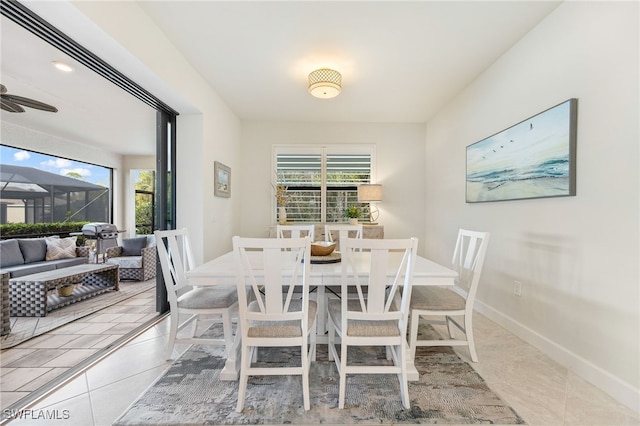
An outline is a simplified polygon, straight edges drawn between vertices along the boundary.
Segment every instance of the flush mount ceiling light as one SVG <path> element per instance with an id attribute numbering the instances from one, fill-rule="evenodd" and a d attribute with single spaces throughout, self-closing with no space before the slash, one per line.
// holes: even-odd
<path id="1" fill-rule="evenodd" d="M 309 74 L 308 79 L 309 84 L 308 91 L 315 97 L 325 99 L 332 98 L 338 95 L 341 91 L 342 75 L 337 71 L 327 68 L 323 68 L 314 71 Z"/>
<path id="2" fill-rule="evenodd" d="M 57 69 L 64 72 L 72 72 L 73 70 L 73 68 L 69 65 L 63 62 L 57 61 L 52 61 L 52 65 Z"/>

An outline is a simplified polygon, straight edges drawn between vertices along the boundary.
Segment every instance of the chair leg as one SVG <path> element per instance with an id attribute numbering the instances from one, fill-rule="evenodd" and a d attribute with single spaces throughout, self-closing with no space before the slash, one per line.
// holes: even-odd
<path id="1" fill-rule="evenodd" d="M 413 361 L 415 359 L 415 355 L 417 343 L 417 338 L 420 315 L 416 310 L 412 310 L 411 314 L 410 333 L 410 356 Z"/>
<path id="2" fill-rule="evenodd" d="M 317 294 L 317 303 L 318 307 L 317 311 L 318 325 L 318 331 L 323 333 L 327 330 L 321 329 L 321 327 L 326 327 L 327 321 L 327 314 L 328 298 L 326 294 L 325 295 L 325 290 L 324 286 L 319 286 Z"/>
<path id="3" fill-rule="evenodd" d="M 451 339 L 455 339 L 455 335 L 454 328 L 452 324 L 452 320 L 451 317 L 447 316 L 445 318 L 445 322 L 446 322 L 449 335 L 449 336 Z"/>
<path id="4" fill-rule="evenodd" d="M 230 316 L 229 311 L 222 312 L 222 319 L 223 331 L 225 342 L 225 357 L 229 358 L 228 357 L 233 344 L 233 338 L 231 320 Z"/>
<path id="5" fill-rule="evenodd" d="M 400 364 L 401 372 L 399 376 L 401 393 L 401 398 L 403 405 L 405 409 L 410 409 L 410 401 L 408 387 L 407 364 L 406 360 L 407 352 L 406 345 L 402 342 L 397 349 L 400 353 L 397 359 Z"/>
<path id="6" fill-rule="evenodd" d="M 178 325 L 179 319 L 177 313 L 171 312 L 170 317 L 170 322 L 169 339 L 165 358 L 168 360 L 172 359 L 173 351 L 175 344 L 178 329 Z"/>
<path id="7" fill-rule="evenodd" d="M 472 319 L 472 315 L 467 314 L 465 317 L 465 331 L 468 347 L 470 352 L 471 360 L 474 362 L 478 362 L 477 352 L 476 351 L 473 332 Z"/>
<path id="8" fill-rule="evenodd" d="M 236 412 L 240 413 L 243 410 L 248 380 L 248 370 L 250 366 L 251 362 L 250 357 L 250 352 L 244 343 L 242 346 L 242 355 L 241 368 L 239 380 L 238 399 L 237 403 Z"/>
<path id="9" fill-rule="evenodd" d="M 191 321 L 191 325 L 190 336 L 192 337 L 196 337 L 198 326 L 198 325 L 200 318 L 198 315 L 194 315 L 194 317 Z"/>
<path id="10" fill-rule="evenodd" d="M 328 360 L 330 361 L 334 361 L 333 353 L 331 348 L 335 348 L 335 329 L 330 319 L 329 320 L 328 341 L 327 349 L 328 351 Z"/>
<path id="11" fill-rule="evenodd" d="M 316 320 L 313 325 L 311 331 L 311 335 L 309 341 L 309 342 L 311 346 L 310 348 L 311 356 L 310 358 L 312 362 L 316 362 L 316 349 L 317 333 L 317 329 L 318 325 Z"/>
<path id="12" fill-rule="evenodd" d="M 309 383 L 309 367 L 310 369 L 309 356 L 310 354 L 306 352 L 307 350 L 307 346 L 306 344 L 301 347 L 301 356 L 302 374 L 303 396 L 303 401 L 304 409 L 308 411 L 310 408 Z"/>
<path id="13" fill-rule="evenodd" d="M 344 408 L 346 389 L 346 380 L 347 358 L 347 345 L 343 342 L 341 344 L 341 357 L 340 361 L 341 365 L 340 370 L 339 396 L 339 410 Z"/>

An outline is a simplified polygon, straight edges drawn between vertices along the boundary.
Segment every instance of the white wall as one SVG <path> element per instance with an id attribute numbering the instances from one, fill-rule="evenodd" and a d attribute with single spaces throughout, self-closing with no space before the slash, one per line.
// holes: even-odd
<path id="1" fill-rule="evenodd" d="M 377 175 L 374 181 L 383 185 L 384 201 L 378 204 L 380 211 L 379 223 L 385 227 L 385 236 L 394 238 L 424 235 L 424 183 L 425 179 L 423 160 L 425 154 L 424 139 L 425 129 L 424 124 L 311 123 L 282 123 L 244 122 L 242 128 L 242 169 L 241 194 L 242 198 L 241 219 L 241 234 L 247 236 L 266 236 L 270 225 L 276 224 L 271 210 L 274 206 L 271 184 L 273 178 L 272 159 L 272 146 L 276 144 L 372 144 L 376 146 L 376 161 Z"/>
<path id="2" fill-rule="evenodd" d="M 457 229 L 461 227 L 488 231 L 492 234 L 478 297 L 480 310 L 613 395 L 622 402 L 638 411 L 640 342 L 639 291 L 639 66 L 638 2 L 565 2 L 431 120 L 427 123 L 426 176 L 427 219 L 425 237 L 428 254 L 437 260 L 448 261 Z M 551 199 L 465 204 L 465 146 L 482 139 L 572 97 L 578 98 L 577 196 Z M 513 280 L 523 282 L 522 297 L 513 295 Z"/>

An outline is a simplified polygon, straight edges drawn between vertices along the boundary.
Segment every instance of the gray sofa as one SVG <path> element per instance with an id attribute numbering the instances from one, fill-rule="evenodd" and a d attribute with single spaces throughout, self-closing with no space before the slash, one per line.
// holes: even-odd
<path id="1" fill-rule="evenodd" d="M 47 250 L 47 244 L 45 238 L 26 238 L 24 239 L 11 239 L 0 241 L 0 273 L 8 273 L 10 278 L 15 278 L 36 273 L 49 271 L 76 265 L 88 263 L 90 247 L 76 247 L 75 251 L 76 257 L 72 257 L 52 260 L 46 260 Z"/>

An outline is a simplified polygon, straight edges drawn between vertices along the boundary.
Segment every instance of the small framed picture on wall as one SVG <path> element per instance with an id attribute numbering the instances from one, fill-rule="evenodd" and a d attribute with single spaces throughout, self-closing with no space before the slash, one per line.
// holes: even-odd
<path id="1" fill-rule="evenodd" d="M 214 196 L 229 198 L 231 195 L 231 169 L 227 166 L 219 162 L 215 161 L 214 164 Z"/>

